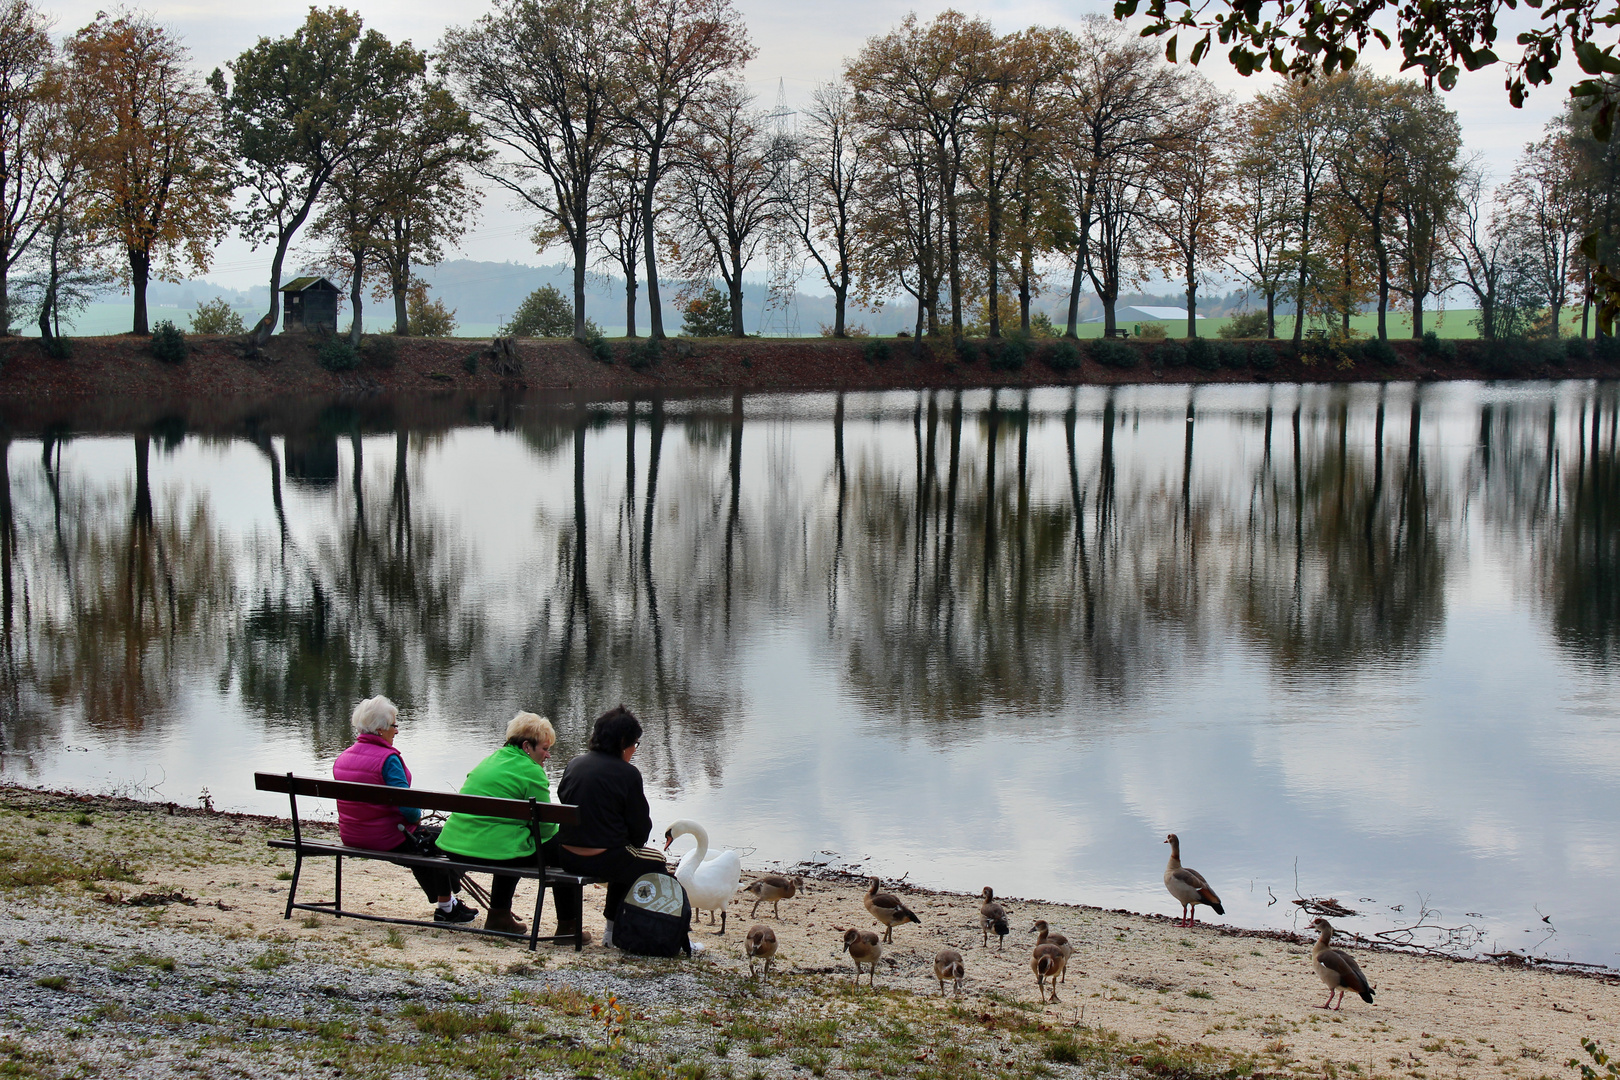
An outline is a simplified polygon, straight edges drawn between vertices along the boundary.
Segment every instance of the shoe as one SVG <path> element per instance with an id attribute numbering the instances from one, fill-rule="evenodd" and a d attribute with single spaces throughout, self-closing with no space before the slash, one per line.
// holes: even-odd
<path id="1" fill-rule="evenodd" d="M 526 924 L 514 917 L 510 909 L 497 911 L 492 909 L 486 916 L 483 929 L 519 935 L 528 934 L 528 929 Z"/>
<path id="2" fill-rule="evenodd" d="M 578 922 L 570 924 L 558 923 L 554 932 L 554 944 L 563 945 L 572 945 L 575 933 L 580 930 Z M 583 945 L 591 945 L 594 939 L 590 930 L 583 930 Z"/>
<path id="3" fill-rule="evenodd" d="M 473 921 L 479 915 L 479 910 L 463 902 L 459 897 L 455 897 L 451 908 L 448 912 L 435 906 L 434 921 L 444 923 L 460 924 Z"/>
<path id="4" fill-rule="evenodd" d="M 702 942 L 690 942 L 691 951 L 694 956 L 703 952 L 706 947 Z"/>
<path id="5" fill-rule="evenodd" d="M 611 947 L 613 943 L 614 920 L 605 920 L 605 928 L 601 943 L 604 948 Z"/>

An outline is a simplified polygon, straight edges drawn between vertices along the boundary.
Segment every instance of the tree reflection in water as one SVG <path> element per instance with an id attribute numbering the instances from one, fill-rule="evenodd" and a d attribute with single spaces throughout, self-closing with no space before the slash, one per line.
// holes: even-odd
<path id="1" fill-rule="evenodd" d="M 535 707 L 557 720 L 563 757 L 582 748 L 591 717 L 621 700 L 650 718 L 643 767 L 664 790 L 721 779 L 750 696 L 743 660 L 777 627 L 808 626 L 864 713 L 944 741 L 961 725 L 994 715 L 1025 719 L 1113 710 L 1151 694 L 1156 678 L 1239 642 L 1282 675 L 1412 663 L 1437 639 L 1446 618 L 1446 580 L 1471 514 L 1503 550 L 1535 552 L 1517 560 L 1523 587 L 1542 597 L 1558 645 L 1592 666 L 1611 667 L 1620 647 L 1620 495 L 1614 391 L 1575 388 L 1521 399 L 1484 393 L 1478 406 L 1431 406 L 1429 389 L 1185 391 L 926 392 L 902 403 L 877 395 L 604 403 L 579 400 L 455 404 L 430 423 L 387 406 L 327 408 L 297 426 L 263 413 L 235 422 L 229 451 L 266 527 L 229 531 L 215 521 L 212 491 L 178 465 L 154 488 L 151 442 L 175 451 L 185 427 L 177 418 L 123 434 L 127 466 L 78 472 L 63 429 L 10 437 L 0 458 L 0 719 L 8 755 L 48 747 L 69 718 L 93 728 L 135 732 L 167 721 L 188 681 L 222 687 L 269 726 L 300 732 L 322 758 L 344 745 L 353 701 L 378 692 L 491 736 L 515 707 Z M 491 506 L 501 544 L 458 516 L 467 505 Z M 1441 429 L 1466 425 L 1466 449 Z"/>

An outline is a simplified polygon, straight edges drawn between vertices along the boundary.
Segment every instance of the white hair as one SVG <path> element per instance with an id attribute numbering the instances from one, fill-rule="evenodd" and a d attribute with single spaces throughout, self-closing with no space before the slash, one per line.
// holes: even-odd
<path id="1" fill-rule="evenodd" d="M 379 695 L 362 701 L 355 707 L 351 717 L 351 725 L 358 734 L 375 733 L 385 729 L 397 722 L 398 709 L 387 697 Z"/>

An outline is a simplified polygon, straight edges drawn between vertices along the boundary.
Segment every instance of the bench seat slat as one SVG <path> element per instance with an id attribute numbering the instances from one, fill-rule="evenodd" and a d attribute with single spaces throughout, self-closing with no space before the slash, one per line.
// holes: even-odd
<path id="1" fill-rule="evenodd" d="M 466 872 L 503 874 L 535 880 L 540 875 L 534 867 L 494 867 L 484 863 L 466 862 L 443 856 L 424 856 L 407 853 L 383 852 L 373 849 L 357 848 L 344 845 L 276 838 L 266 842 L 270 848 L 300 851 L 307 857 L 323 857 L 344 856 L 390 862 L 405 866 Z M 596 883 L 596 879 L 586 876 L 571 874 L 547 867 L 546 882 L 583 885 Z"/>
<path id="2" fill-rule="evenodd" d="M 340 799 L 379 805 L 393 806 L 530 821 L 532 804 L 525 800 L 479 796 L 306 777 L 290 776 L 286 774 L 255 772 L 255 785 L 258 790 L 318 798 Z M 541 822 L 569 825 L 578 824 L 578 808 L 569 804 L 538 802 L 533 805 L 534 816 Z"/>

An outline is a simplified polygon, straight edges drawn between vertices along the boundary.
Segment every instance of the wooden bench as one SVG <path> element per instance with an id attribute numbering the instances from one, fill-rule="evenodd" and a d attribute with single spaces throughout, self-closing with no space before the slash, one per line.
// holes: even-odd
<path id="1" fill-rule="evenodd" d="M 534 867 L 497 867 L 447 856 L 427 856 L 378 851 L 303 838 L 297 798 L 301 797 L 336 799 L 372 804 L 512 819 L 533 826 L 543 823 L 570 825 L 578 823 L 578 809 L 574 805 L 449 793 L 272 773 L 255 772 L 255 788 L 288 795 L 293 833 L 292 839 L 271 839 L 268 846 L 294 852 L 295 862 L 283 918 L 289 918 L 295 909 L 387 923 L 422 926 L 527 940 L 530 950 L 536 949 L 546 886 L 558 885 L 579 886 L 597 883 L 599 878 L 570 874 L 546 865 L 543 847 L 537 843 Z M 499 873 L 535 880 L 538 884 L 532 924 L 527 935 L 485 929 L 474 925 L 387 917 L 342 909 L 342 864 L 344 857 L 385 861 L 407 867 L 422 867 L 452 873 Z M 304 858 L 330 857 L 335 859 L 334 897 L 331 901 L 297 902 L 296 895 Z M 583 947 L 583 929 L 566 937 L 547 936 L 544 940 L 572 940 L 577 952 Z"/>
<path id="2" fill-rule="evenodd" d="M 1128 340 L 1131 336 L 1130 330 L 1124 328 L 1116 328 L 1105 333 L 1108 338 L 1123 339 Z"/>

